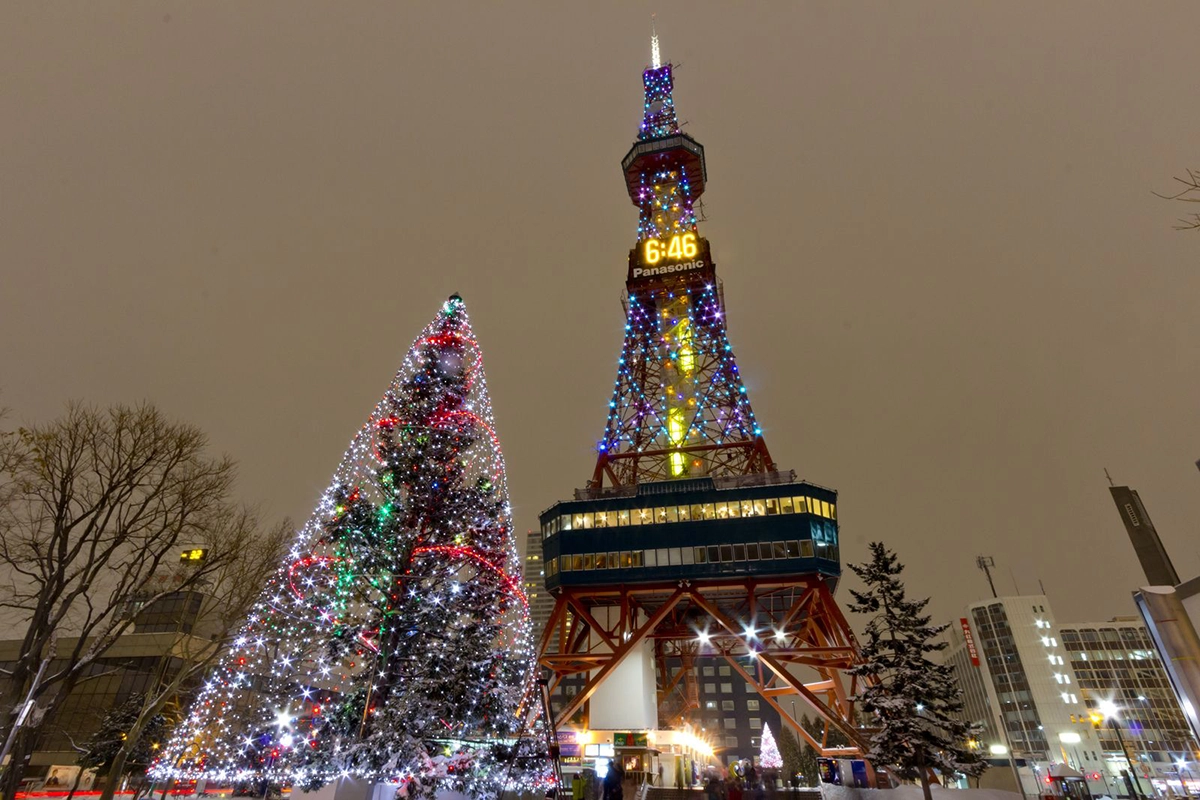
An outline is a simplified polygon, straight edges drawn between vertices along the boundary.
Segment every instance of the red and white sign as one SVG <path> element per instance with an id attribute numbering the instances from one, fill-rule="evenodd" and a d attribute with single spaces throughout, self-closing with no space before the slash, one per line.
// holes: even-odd
<path id="1" fill-rule="evenodd" d="M 972 663 L 976 667 L 980 666 L 977 648 L 972 635 L 968 620 L 967 618 L 960 618 L 961 625 L 967 650 Z"/>

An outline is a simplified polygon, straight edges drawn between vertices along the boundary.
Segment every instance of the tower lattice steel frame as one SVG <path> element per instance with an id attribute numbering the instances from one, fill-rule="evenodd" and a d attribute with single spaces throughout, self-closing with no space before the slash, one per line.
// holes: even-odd
<path id="1" fill-rule="evenodd" d="M 655 63 L 643 73 L 646 105 L 638 139 L 621 163 L 630 197 L 639 210 L 638 240 L 628 259 L 625 338 L 605 430 L 592 479 L 569 501 L 557 504 L 541 514 L 547 587 L 557 600 L 540 642 L 540 664 L 551 672 L 550 690 L 570 676 L 587 676 L 584 686 L 553 714 L 558 725 L 587 710 L 590 698 L 628 655 L 649 641 L 658 660 L 659 723 L 682 724 L 700 704 L 693 665 L 700 658 L 725 660 L 802 739 L 825 755 L 859 754 L 867 749 L 854 717 L 858 680 L 846 672 L 859 660 L 856 639 L 831 593 L 840 575 L 835 493 L 777 470 L 755 418 L 726 333 L 723 293 L 707 241 L 700 237 L 693 205 L 703 192 L 707 178 L 703 145 L 679 129 L 674 105 L 672 64 L 659 64 L 654 40 Z M 799 697 L 825 724 L 825 736 L 810 736 L 779 704 L 784 696 Z M 826 738 L 835 728 L 852 744 L 833 749 Z M 672 676 L 666 664 L 676 657 L 683 668 Z"/>

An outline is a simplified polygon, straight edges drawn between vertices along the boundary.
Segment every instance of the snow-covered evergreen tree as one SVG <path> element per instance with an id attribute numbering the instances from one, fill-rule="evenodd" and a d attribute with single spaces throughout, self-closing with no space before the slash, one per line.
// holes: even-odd
<path id="1" fill-rule="evenodd" d="M 861 649 L 862 662 L 852 672 L 866 680 L 866 687 L 859 696 L 868 726 L 874 727 L 867 757 L 877 769 L 884 767 L 903 780 L 920 780 L 926 800 L 931 800 L 930 770 L 937 769 L 944 775 L 959 773 L 976 776 L 988 766 L 979 752 L 968 745 L 980 729 L 961 720 L 961 693 L 950 667 L 930 660 L 930 655 L 947 647 L 945 642 L 936 640 L 948 625 L 933 625 L 924 611 L 929 599 L 909 600 L 899 576 L 904 568 L 894 553 L 878 542 L 870 543 L 871 560 L 850 567 L 865 585 L 865 591 L 851 591 L 854 600 L 850 610 L 869 616 L 865 642 Z"/>

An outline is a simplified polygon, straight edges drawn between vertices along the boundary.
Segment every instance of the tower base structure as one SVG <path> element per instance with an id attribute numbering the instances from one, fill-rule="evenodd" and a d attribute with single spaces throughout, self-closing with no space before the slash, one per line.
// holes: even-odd
<path id="1" fill-rule="evenodd" d="M 860 756 L 866 749 L 862 731 L 856 723 L 854 702 L 859 679 L 847 672 L 859 660 L 856 638 L 831 593 L 841 569 L 837 553 L 836 492 L 795 480 L 791 473 L 645 483 L 619 490 L 579 490 L 574 501 L 557 504 L 541 514 L 547 587 L 556 600 L 539 645 L 539 664 L 549 672 L 549 690 L 572 678 L 583 685 L 552 712 L 558 727 L 577 719 L 588 727 L 607 728 L 613 702 L 640 705 L 635 691 L 610 691 L 607 682 L 624 673 L 643 673 L 624 666 L 630 658 L 639 663 L 651 652 L 658 675 L 655 688 L 659 727 L 682 729 L 699 706 L 696 664 L 713 659 L 729 665 L 800 737 L 823 756 Z M 817 737 L 802 727 L 781 703 L 786 699 L 802 700 L 810 714 L 824 722 L 824 734 Z M 829 732 L 838 731 L 850 746 L 830 747 Z M 602 701 L 605 708 L 593 710 L 590 704 Z"/>

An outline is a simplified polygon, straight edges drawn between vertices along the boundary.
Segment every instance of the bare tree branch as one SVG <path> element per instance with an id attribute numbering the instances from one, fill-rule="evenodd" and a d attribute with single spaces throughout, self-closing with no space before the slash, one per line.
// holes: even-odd
<path id="1" fill-rule="evenodd" d="M 1177 176 L 1174 179 L 1179 186 L 1179 190 L 1173 194 L 1166 194 L 1153 192 L 1157 197 L 1168 200 L 1189 203 L 1200 203 L 1200 170 L 1188 168 L 1185 177 Z M 1200 213 L 1177 219 L 1177 224 L 1173 226 L 1175 230 L 1195 230 L 1200 229 Z"/>
<path id="2" fill-rule="evenodd" d="M 0 432 L 0 580 L 12 588 L 4 600 L 5 616 L 18 618 L 21 647 L 8 675 L 0 676 L 0 740 L 7 736 L 18 700 L 31 690 L 41 707 L 51 713 L 136 620 L 129 602 L 136 597 L 144 606 L 178 592 L 205 592 L 256 546 L 260 537 L 258 516 L 231 503 L 230 494 L 236 471 L 231 459 L 206 455 L 207 437 L 194 426 L 167 421 L 152 405 L 96 409 L 73 403 L 61 418 L 40 426 Z M 30 686 L 54 633 L 62 634 L 55 662 L 36 686 Z M 207 554 L 203 560 L 180 562 L 183 549 L 202 546 Z M 3 777 L 6 796 L 19 778 L 10 769 Z M 15 752 L 11 764 L 21 763 Z"/>

